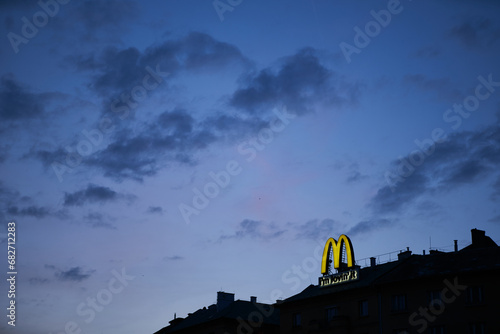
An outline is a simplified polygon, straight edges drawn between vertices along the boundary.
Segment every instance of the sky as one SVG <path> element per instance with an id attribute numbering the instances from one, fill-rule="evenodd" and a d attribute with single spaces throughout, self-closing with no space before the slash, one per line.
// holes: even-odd
<path id="1" fill-rule="evenodd" d="M 397 252 L 408 247 L 417 255 L 430 248 L 451 251 L 456 239 L 460 249 L 470 243 L 470 229 L 481 229 L 498 242 L 500 238 L 500 2 L 492 0 L 380 1 L 273 0 L 145 1 L 4 0 L 0 2 L 0 241 L 4 250 L 3 271 L 7 273 L 8 222 L 16 223 L 16 327 L 8 325 L 5 314 L 0 325 L 1 333 L 154 333 L 174 319 L 216 302 L 216 291 L 233 292 L 237 299 L 271 302 L 292 296 L 319 279 L 320 255 L 327 238 L 349 235 L 359 264 L 374 255 L 380 263 L 395 259 Z M 0 284 L 4 313 L 12 298 L 6 298 L 10 286 L 4 278 Z"/>

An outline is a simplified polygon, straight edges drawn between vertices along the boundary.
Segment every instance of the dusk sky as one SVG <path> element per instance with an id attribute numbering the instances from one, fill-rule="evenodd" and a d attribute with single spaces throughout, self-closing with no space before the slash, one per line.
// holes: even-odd
<path id="1" fill-rule="evenodd" d="M 16 327 L 7 325 L 8 286 L 4 278 L 0 284 L 4 314 L 0 327 L 1 333 L 153 333 L 168 324 L 175 314 L 180 317 L 216 302 L 216 291 L 234 292 L 237 299 L 271 302 L 292 296 L 319 280 L 321 250 L 328 237 L 350 236 L 357 260 L 409 248 L 416 254 L 431 247 L 451 252 L 455 238 L 461 248 L 469 244 L 471 228 L 483 229 L 494 241 L 500 241 L 500 2 L 493 0 L 384 1 L 264 0 L 101 1 L 35 0 L 1 1 L 0 5 L 0 210 L 3 275 L 7 275 L 7 222 L 16 221 L 17 308 Z"/>

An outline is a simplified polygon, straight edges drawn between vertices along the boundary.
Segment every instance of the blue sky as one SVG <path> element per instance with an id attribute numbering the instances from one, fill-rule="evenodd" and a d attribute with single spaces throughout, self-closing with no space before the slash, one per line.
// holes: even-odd
<path id="1" fill-rule="evenodd" d="M 7 221 L 17 222 L 17 328 L 0 323 L 1 332 L 62 333 L 81 328 L 82 333 L 151 333 L 167 325 L 175 313 L 180 317 L 214 302 L 218 290 L 236 293 L 236 298 L 248 300 L 251 294 L 266 302 L 291 296 L 317 280 L 320 273 L 318 251 L 329 237 L 351 236 L 357 260 L 410 247 L 416 254 L 431 247 L 451 251 L 455 238 L 463 248 L 470 240 L 470 228 L 484 229 L 495 240 L 500 240 L 500 66 L 500 7 L 497 1 L 232 1 L 57 1 L 4 1 L 0 3 L 0 217 L 5 227 L 0 233 L 2 244 L 7 245 Z"/>

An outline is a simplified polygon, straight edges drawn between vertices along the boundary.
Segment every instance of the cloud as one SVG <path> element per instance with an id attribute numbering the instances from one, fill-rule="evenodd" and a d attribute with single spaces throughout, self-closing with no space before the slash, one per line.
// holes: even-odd
<path id="1" fill-rule="evenodd" d="M 473 48 L 485 48 L 490 46 L 500 39 L 500 29 L 494 27 L 493 23 L 490 19 L 482 17 L 476 17 L 474 18 L 469 18 L 465 20 L 460 24 L 453 27 L 449 32 L 449 36 L 457 39 L 466 47 L 470 49 Z"/>
<path id="2" fill-rule="evenodd" d="M 345 82 L 334 73 L 321 64 L 315 50 L 311 48 L 304 48 L 295 54 L 284 59 L 278 69 L 267 68 L 247 77 L 246 83 L 231 96 L 230 102 L 232 106 L 252 114 L 260 113 L 264 110 L 269 110 L 273 105 L 285 104 L 291 110 L 298 114 L 302 114 L 311 111 L 311 107 L 321 102 L 338 106 L 348 103 L 355 103 L 361 90 L 359 85 Z"/>
<path id="3" fill-rule="evenodd" d="M 94 52 L 87 54 L 75 54 L 67 57 L 66 62 L 78 70 L 92 73 L 92 78 L 89 87 L 98 94 L 104 97 L 112 95 L 111 102 L 122 93 L 129 94 L 131 89 L 137 85 L 141 85 L 145 76 L 149 73 L 147 67 L 168 74 L 168 78 L 172 78 L 182 71 L 191 71 L 221 69 L 234 64 L 246 66 L 250 63 L 235 46 L 216 40 L 208 34 L 197 32 L 191 32 L 187 36 L 178 39 L 165 41 L 160 44 L 149 47 L 143 52 L 133 47 L 122 49 L 115 47 L 108 47 L 99 54 Z M 111 103 L 105 103 L 106 107 Z"/>
<path id="4" fill-rule="evenodd" d="M 206 148 L 218 139 L 212 133 L 201 127 L 185 110 L 177 109 L 170 111 L 166 111 L 157 116 L 155 120 L 147 125 L 143 131 L 135 135 L 131 135 L 129 131 L 122 131 L 116 134 L 115 140 L 103 150 L 90 157 L 85 163 L 103 170 L 105 176 L 120 180 L 128 178 L 140 181 L 146 176 L 154 176 L 163 166 L 162 161 L 172 161 L 184 164 L 195 164 L 194 154 L 198 151 Z"/>
<path id="5" fill-rule="evenodd" d="M 238 227 L 235 233 L 230 235 L 223 235 L 219 238 L 219 242 L 224 240 L 231 239 L 242 239 L 246 238 L 257 239 L 267 241 L 277 238 L 283 235 L 286 231 L 277 227 L 275 223 L 265 223 L 261 221 L 257 221 L 248 219 L 246 219 L 239 223 Z"/>
<path id="6" fill-rule="evenodd" d="M 87 188 L 83 190 L 77 191 L 73 193 L 65 193 L 64 204 L 66 206 L 81 206 L 87 203 L 94 203 L 99 202 L 101 203 L 118 200 L 123 195 L 120 195 L 116 192 L 107 187 L 99 186 L 92 184 L 88 184 Z"/>
<path id="7" fill-rule="evenodd" d="M 368 176 L 364 175 L 359 172 L 359 165 L 356 163 L 352 163 L 349 167 L 349 175 L 346 181 L 349 183 L 354 183 L 362 180 L 368 178 Z"/>
<path id="8" fill-rule="evenodd" d="M 162 214 L 163 212 L 163 211 L 162 207 L 156 206 L 151 206 L 149 207 L 147 212 L 149 213 L 156 214 L 156 213 L 158 214 Z"/>
<path id="9" fill-rule="evenodd" d="M 29 283 L 33 285 L 37 285 L 44 284 L 49 282 L 49 279 L 44 278 L 40 278 L 36 277 L 35 278 L 31 278 L 29 279 Z"/>
<path id="10" fill-rule="evenodd" d="M 346 234 L 349 235 L 354 235 L 367 233 L 393 226 L 395 222 L 387 219 L 372 219 L 370 220 L 362 221 L 358 223 L 351 228 L 349 230 Z"/>
<path id="11" fill-rule="evenodd" d="M 494 192 L 492 193 L 491 198 L 493 200 L 495 200 L 500 199 L 500 175 L 493 185 Z"/>
<path id="12" fill-rule="evenodd" d="M 44 207 L 34 206 L 30 206 L 22 208 L 18 208 L 20 207 L 13 205 L 15 206 L 11 206 L 7 207 L 7 214 L 17 216 L 30 216 L 38 218 L 43 218 L 47 216 L 52 214 L 50 210 Z"/>
<path id="13" fill-rule="evenodd" d="M 77 267 L 73 267 L 68 270 L 64 271 L 59 271 L 55 274 L 58 279 L 62 281 L 74 281 L 79 282 L 88 279 L 95 270 L 90 270 L 86 272 L 84 272 L 82 268 L 78 266 Z"/>
<path id="14" fill-rule="evenodd" d="M 500 223 L 500 215 L 498 215 L 488 220 L 490 222 L 496 223 Z"/>
<path id="15" fill-rule="evenodd" d="M 313 219 L 299 225 L 291 223 L 288 224 L 291 228 L 295 230 L 296 238 L 301 238 L 318 240 L 324 237 L 326 235 L 335 235 L 339 229 L 340 229 L 344 226 L 332 219 L 327 219 L 320 220 L 318 219 Z"/>
<path id="16" fill-rule="evenodd" d="M 499 179 L 500 161 L 500 121 L 494 124 L 477 131 L 465 131 L 450 134 L 444 142 L 436 143 L 434 152 L 426 157 L 423 163 L 417 167 L 410 164 L 412 157 L 408 155 L 392 162 L 392 177 L 387 180 L 389 185 L 381 186 L 369 204 L 379 214 L 400 212 L 401 209 L 412 203 L 424 194 L 448 192 L 464 185 L 494 177 Z M 492 198 L 497 196 L 500 185 L 500 180 L 492 186 Z"/>
<path id="17" fill-rule="evenodd" d="M 43 100 L 40 95 L 31 92 L 19 82 L 14 79 L 12 75 L 4 75 L 0 80 L 0 121 L 4 122 L 9 121 L 15 121 L 29 119 L 33 119 L 39 117 L 44 113 Z"/>
<path id="18" fill-rule="evenodd" d="M 110 220 L 109 216 L 106 218 L 103 214 L 96 212 L 91 212 L 83 217 L 86 221 L 88 223 L 94 228 L 102 228 L 114 230 L 118 229 L 115 226 L 105 220 Z"/>

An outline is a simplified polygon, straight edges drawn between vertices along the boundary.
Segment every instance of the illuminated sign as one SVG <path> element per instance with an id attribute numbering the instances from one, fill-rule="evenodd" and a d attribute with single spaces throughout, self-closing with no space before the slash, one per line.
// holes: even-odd
<path id="1" fill-rule="evenodd" d="M 321 287 L 333 285 L 341 283 L 344 283 L 356 280 L 358 279 L 359 272 L 358 269 L 353 269 L 351 270 L 342 272 L 328 276 L 319 277 L 319 284 Z"/>
<path id="2" fill-rule="evenodd" d="M 319 286 L 325 286 L 352 281 L 358 279 L 359 270 L 355 266 L 354 252 L 350 239 L 345 235 L 341 235 L 337 241 L 332 238 L 328 239 L 325 245 L 322 258 L 321 272 L 324 276 L 319 278 Z M 343 247 L 344 248 L 347 262 L 347 267 L 351 270 L 345 270 L 341 268 L 342 252 Z M 330 268 L 333 261 L 333 267 L 339 271 L 339 273 L 330 275 Z"/>

